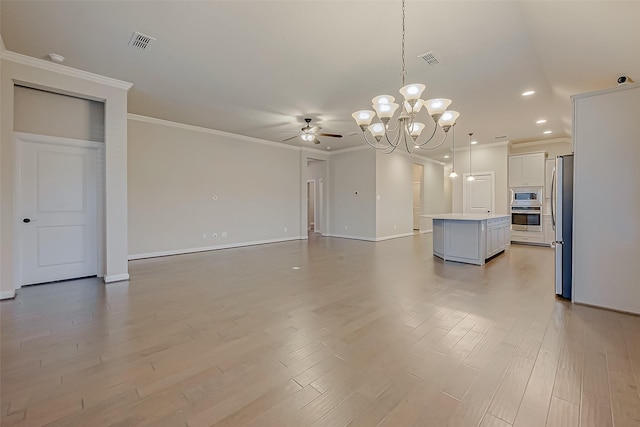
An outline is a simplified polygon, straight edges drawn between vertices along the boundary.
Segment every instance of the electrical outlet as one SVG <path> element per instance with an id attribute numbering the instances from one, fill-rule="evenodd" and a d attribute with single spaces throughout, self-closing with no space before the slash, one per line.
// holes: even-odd
<path id="1" fill-rule="evenodd" d="M 226 231 L 222 231 L 224 232 L 221 232 L 221 238 L 227 238 L 228 235 Z"/>
<path id="2" fill-rule="evenodd" d="M 202 239 L 205 240 L 207 239 L 207 234 L 205 233 L 202 234 Z"/>
<path id="3" fill-rule="evenodd" d="M 345 224 L 344 229 L 347 230 L 348 228 L 347 224 L 346 226 Z"/>
<path id="4" fill-rule="evenodd" d="M 398 229 L 397 228 L 397 226 L 395 223 L 393 226 L 394 230 Z"/>
<path id="5" fill-rule="evenodd" d="M 288 232 L 288 227 L 285 226 L 284 228 L 284 232 Z"/>
<path id="6" fill-rule="evenodd" d="M 216 239 L 217 237 L 218 239 L 218 234 L 216 233 L 212 233 L 212 238 Z"/>

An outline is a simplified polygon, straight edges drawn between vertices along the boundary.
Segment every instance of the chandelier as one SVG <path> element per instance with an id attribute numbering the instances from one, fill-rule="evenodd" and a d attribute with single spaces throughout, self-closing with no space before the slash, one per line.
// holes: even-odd
<path id="1" fill-rule="evenodd" d="M 449 131 L 454 125 L 460 114 L 455 111 L 447 110 L 452 101 L 444 98 L 437 98 L 426 100 L 420 99 L 425 88 L 424 84 L 405 84 L 406 71 L 405 66 L 405 0 L 402 0 L 402 87 L 399 91 L 403 97 L 402 108 L 394 124 L 389 124 L 399 106 L 392 95 L 380 95 L 372 98 L 373 110 L 362 110 L 354 112 L 352 116 L 362 131 L 364 139 L 370 146 L 388 154 L 393 152 L 400 145 L 404 145 L 408 152 L 412 153 L 415 148 L 420 148 L 432 150 L 442 145 L 446 140 Z M 417 115 L 424 106 L 434 122 L 433 131 L 428 139 L 422 141 L 418 140 L 426 125 L 416 120 Z M 436 146 L 425 147 L 434 137 L 439 126 L 444 132 L 444 137 Z M 366 133 L 367 129 L 376 141 L 371 141 Z M 372 124 L 376 114 L 380 121 Z"/>

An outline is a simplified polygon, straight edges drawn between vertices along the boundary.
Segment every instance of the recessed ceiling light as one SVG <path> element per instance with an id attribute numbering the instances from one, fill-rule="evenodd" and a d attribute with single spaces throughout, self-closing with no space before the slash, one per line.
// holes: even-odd
<path id="1" fill-rule="evenodd" d="M 545 119 L 539 119 L 541 120 L 537 120 L 536 123 L 539 124 L 543 124 L 547 122 L 547 120 Z"/>
<path id="2" fill-rule="evenodd" d="M 523 91 L 522 96 L 530 96 L 536 93 L 534 92 L 536 91 L 530 90 L 524 92 Z"/>
<path id="3" fill-rule="evenodd" d="M 419 145 L 415 145 L 414 148 L 418 149 L 421 147 Z"/>
<path id="4" fill-rule="evenodd" d="M 450 158 L 450 156 L 448 155 L 444 155 L 445 160 L 446 159 Z"/>
<path id="5" fill-rule="evenodd" d="M 478 141 L 476 140 L 474 140 L 470 142 L 473 146 L 474 145 L 478 143 Z"/>
<path id="6" fill-rule="evenodd" d="M 325 148 L 328 150 L 331 150 L 331 147 L 329 146 Z"/>
<path id="7" fill-rule="evenodd" d="M 550 134 L 553 132 L 551 130 L 547 130 L 542 133 L 546 134 Z"/>

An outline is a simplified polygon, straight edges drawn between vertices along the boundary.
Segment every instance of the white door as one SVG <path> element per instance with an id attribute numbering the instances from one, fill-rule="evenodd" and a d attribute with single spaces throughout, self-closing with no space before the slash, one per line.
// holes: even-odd
<path id="1" fill-rule="evenodd" d="M 468 174 L 464 174 L 463 189 L 463 213 L 493 214 L 495 210 L 494 172 L 484 172 L 473 175 L 475 180 L 471 181 L 467 181 Z"/>
<path id="2" fill-rule="evenodd" d="M 25 285 L 97 275 L 97 179 L 97 149 L 50 143 L 20 141 L 19 203 L 20 225 L 20 250 L 21 284 Z"/>

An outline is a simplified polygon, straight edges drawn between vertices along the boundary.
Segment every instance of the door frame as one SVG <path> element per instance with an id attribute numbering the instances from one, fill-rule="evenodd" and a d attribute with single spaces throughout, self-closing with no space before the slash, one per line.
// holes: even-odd
<path id="1" fill-rule="evenodd" d="M 20 190 L 22 185 L 20 173 L 20 166 L 23 159 L 23 147 L 26 142 L 41 143 L 92 149 L 97 150 L 96 155 L 96 237 L 97 277 L 105 277 L 105 255 L 106 251 L 105 244 L 105 208 L 106 204 L 105 197 L 105 182 L 106 178 L 105 157 L 105 143 L 44 135 L 17 132 L 13 132 L 13 140 L 15 148 L 15 161 L 14 194 L 15 194 L 13 215 L 16 222 L 14 230 L 14 290 L 20 289 L 23 285 L 22 280 L 22 255 L 23 228 L 20 223 L 23 205 L 22 195 Z"/>
<path id="2" fill-rule="evenodd" d="M 316 231 L 317 217 L 318 208 L 317 205 L 317 196 L 316 179 L 307 179 L 307 209 L 308 211 L 309 199 L 309 191 L 312 186 L 313 190 L 313 212 L 314 232 Z M 309 213 L 307 210 L 307 219 L 306 223 L 307 231 L 309 231 Z M 310 187 L 309 184 L 313 184 Z"/>
<path id="3" fill-rule="evenodd" d="M 480 175 L 491 175 L 491 210 L 492 214 L 495 214 L 495 192 L 496 194 L 495 185 L 495 171 L 486 171 L 484 172 L 477 172 L 472 174 L 468 173 L 464 173 L 463 176 L 462 187 L 463 185 L 462 204 L 462 212 L 466 214 L 467 208 L 467 201 L 468 183 L 467 178 L 471 175 L 475 176 Z"/>

